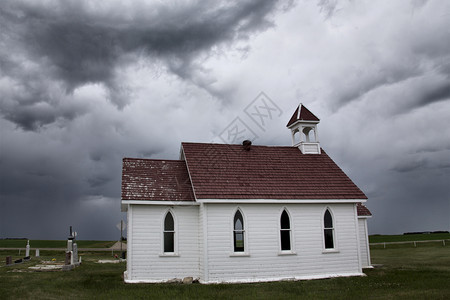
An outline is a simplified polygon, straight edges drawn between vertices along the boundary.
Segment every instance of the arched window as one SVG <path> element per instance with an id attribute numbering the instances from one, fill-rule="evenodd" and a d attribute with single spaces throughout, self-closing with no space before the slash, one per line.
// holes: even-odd
<path id="1" fill-rule="evenodd" d="M 328 208 L 325 212 L 324 217 L 324 235 L 325 249 L 333 249 L 334 247 L 334 233 L 333 218 Z"/>
<path id="2" fill-rule="evenodd" d="M 243 217 L 240 211 L 241 210 L 237 210 L 234 216 L 234 223 L 233 221 L 234 227 L 233 233 L 234 239 L 234 252 L 244 252 L 244 232 L 245 232 L 244 228 L 244 224 Z"/>
<path id="3" fill-rule="evenodd" d="M 164 222 L 164 252 L 167 253 L 173 253 L 174 251 L 175 245 L 174 240 L 175 230 L 174 223 L 174 219 L 171 212 L 169 211 L 168 211 L 165 217 Z"/>
<path id="4" fill-rule="evenodd" d="M 281 250 L 284 251 L 291 250 L 291 234 L 290 219 L 288 214 L 286 210 L 283 210 L 280 220 L 280 232 L 281 246 Z"/>

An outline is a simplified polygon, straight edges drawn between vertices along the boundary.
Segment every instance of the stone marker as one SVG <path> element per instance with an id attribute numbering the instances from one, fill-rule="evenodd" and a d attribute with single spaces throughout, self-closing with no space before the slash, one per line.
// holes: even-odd
<path id="1" fill-rule="evenodd" d="M 36 252 L 35 256 L 38 257 L 40 256 L 40 250 L 38 249 L 35 250 Z"/>
<path id="2" fill-rule="evenodd" d="M 65 265 L 62 270 L 70 270 L 79 265 L 81 261 L 81 257 L 79 263 L 78 258 L 78 249 L 76 241 L 77 232 L 72 231 L 72 226 L 70 226 L 70 233 L 67 242 L 67 248 L 65 261 Z"/>
<path id="3" fill-rule="evenodd" d="M 30 256 L 30 250 L 29 239 L 27 242 L 26 248 L 26 252 L 25 256 L 27 257 Z"/>
<path id="4" fill-rule="evenodd" d="M 12 256 L 6 256 L 6 265 L 11 265 L 12 263 Z"/>
<path id="5" fill-rule="evenodd" d="M 71 251 L 67 251 L 66 253 L 65 260 L 65 265 L 70 265 L 71 263 L 71 253 L 72 255 Z"/>
<path id="6" fill-rule="evenodd" d="M 73 243 L 72 248 L 73 249 L 72 252 L 72 264 L 77 263 L 78 261 L 78 254 L 77 243 Z"/>
<path id="7" fill-rule="evenodd" d="M 185 277 L 183 280 L 183 284 L 192 284 L 193 280 L 193 277 Z"/>

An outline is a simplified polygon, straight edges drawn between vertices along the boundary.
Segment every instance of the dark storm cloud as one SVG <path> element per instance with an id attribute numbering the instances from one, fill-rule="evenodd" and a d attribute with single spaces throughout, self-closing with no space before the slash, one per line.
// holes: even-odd
<path id="1" fill-rule="evenodd" d="M 397 104 L 395 108 L 390 111 L 394 114 L 401 113 L 406 113 L 412 109 L 439 101 L 450 100 L 450 78 L 448 73 L 440 72 L 440 68 L 436 64 L 436 70 L 431 73 L 438 77 L 433 80 L 429 80 L 430 72 L 427 70 L 421 70 L 418 63 L 413 63 L 408 66 L 392 66 L 388 69 L 386 65 L 380 69 L 378 67 L 362 71 L 358 70 L 353 74 L 348 77 L 355 81 L 336 87 L 333 94 L 337 98 L 334 105 L 335 109 L 341 106 L 359 100 L 370 93 L 379 89 L 397 85 L 401 85 L 409 81 L 418 83 L 405 87 L 409 89 L 408 94 L 409 99 L 393 99 Z M 436 59 L 434 63 L 438 64 L 440 59 Z"/>
<path id="2" fill-rule="evenodd" d="M 396 165 L 391 169 L 394 171 L 402 173 L 409 172 L 422 169 L 426 166 L 427 162 L 427 160 L 423 158 L 420 158 L 412 160 L 407 160 L 403 159 L 403 161 L 396 163 Z"/>
<path id="3" fill-rule="evenodd" d="M 53 104 L 48 102 L 42 101 L 37 103 L 22 105 L 21 106 L 19 101 L 11 103 L 5 103 L 2 109 L 5 119 L 19 125 L 22 129 L 35 131 L 40 129 L 45 125 L 57 122 L 58 120 L 62 120 L 65 123 L 72 120 L 78 116 L 85 113 L 85 109 L 76 105 L 65 105 L 65 103 L 57 102 Z"/>
<path id="4" fill-rule="evenodd" d="M 412 109 L 436 102 L 449 99 L 450 79 L 450 68 L 448 64 L 450 60 L 450 31 L 442 28 L 448 27 L 448 12 L 444 8 L 441 12 L 434 11 L 437 1 L 413 1 L 401 3 L 403 5 L 393 7 L 393 11 L 384 10 L 385 15 L 391 13 L 396 9 L 403 9 L 411 14 L 401 12 L 395 22 L 383 24 L 376 19 L 369 21 L 365 24 L 354 24 L 355 37 L 346 51 L 360 50 L 353 53 L 354 57 L 349 55 L 339 71 L 346 75 L 334 78 L 331 96 L 333 102 L 332 107 L 336 111 L 343 106 L 360 101 L 369 95 L 380 90 L 400 86 L 411 91 L 410 100 L 406 101 L 392 100 L 399 103 L 396 108 L 392 109 L 392 113 L 404 113 Z M 344 22 L 339 16 L 351 8 L 351 2 L 322 0 L 318 4 L 324 14 L 336 22 Z M 433 12 L 433 21 L 428 17 Z M 375 21 L 377 25 L 376 29 L 372 26 Z M 409 87 L 404 85 L 410 81 Z M 362 3 L 363 7 L 368 3 Z"/>
<path id="5" fill-rule="evenodd" d="M 51 95 L 56 85 L 70 95 L 76 88 L 85 84 L 100 83 L 106 87 L 111 101 L 120 108 L 130 102 L 128 90 L 118 83 L 122 64 L 126 59 L 126 55 L 144 56 L 160 62 L 176 75 L 208 89 L 207 84 L 195 79 L 194 72 L 202 69 L 195 62 L 198 58 L 207 56 L 213 46 L 227 46 L 235 41 L 248 39 L 251 34 L 261 31 L 271 26 L 270 15 L 276 7 L 276 1 L 241 1 L 210 4 L 206 5 L 200 2 L 184 3 L 180 5 L 170 4 L 149 5 L 138 1 L 128 11 L 122 12 L 123 6 L 118 3 L 106 5 L 107 10 L 99 10 L 82 1 L 47 2 L 39 4 L 23 1 L 5 1 L 0 8 L 0 23 L 2 27 L 1 59 L 2 76 L 24 87 L 7 100 L 7 107 L 1 107 L 6 118 L 26 130 L 34 130 L 40 126 L 54 122 L 58 118 L 72 119 L 79 113 L 41 107 L 32 107 L 31 103 L 52 103 Z M 27 83 L 31 77 L 31 84 Z"/>
<path id="6" fill-rule="evenodd" d="M 450 78 L 448 81 L 444 82 L 439 86 L 433 89 L 424 91 L 424 92 L 419 99 L 418 104 L 421 106 L 438 101 L 446 100 L 450 100 Z"/>
<path id="7" fill-rule="evenodd" d="M 114 238 L 118 232 L 114 225 L 125 215 L 119 212 L 122 157 L 178 159 L 180 141 L 209 142 L 238 116 L 242 117 L 245 108 L 261 90 L 268 94 L 284 111 L 278 122 L 260 134 L 259 144 L 288 145 L 291 139 L 285 128 L 286 121 L 300 100 L 319 116 L 321 145 L 370 198 L 367 204 L 374 214 L 368 233 L 400 233 L 404 231 L 439 230 L 448 229 L 448 198 L 450 135 L 449 117 L 450 40 L 448 36 L 450 6 L 444 1 L 360 1 L 334 0 L 302 1 L 296 5 L 263 1 L 220 2 L 178 1 L 174 4 L 158 1 L 6 1 L 0 3 L 0 237 L 23 236 L 46 238 L 65 238 L 69 225 L 73 225 L 83 238 Z"/>
<path id="8" fill-rule="evenodd" d="M 437 171 L 441 171 L 448 174 L 448 168 L 450 168 L 450 161 L 448 158 L 448 153 L 450 152 L 450 148 L 447 144 L 447 148 L 441 145 L 430 145 L 430 149 L 419 151 L 412 153 L 404 154 L 401 158 L 397 158 L 390 170 L 401 173 L 415 172 L 430 173 Z"/>
<path id="9" fill-rule="evenodd" d="M 118 204 L 118 195 L 120 195 L 120 175 L 122 154 L 128 152 L 120 147 L 126 137 L 114 133 L 113 126 L 100 126 L 94 121 L 102 116 L 89 114 L 84 117 L 84 121 L 64 127 L 44 128 L 36 132 L 11 130 L 11 125 L 2 120 L 3 129 L 0 147 L 0 236 L 24 236 L 38 238 L 50 237 L 64 239 L 68 226 L 72 225 L 82 232 L 82 239 L 96 238 L 95 232 L 114 233 L 114 223 L 122 218 Z M 71 131 L 74 125 L 86 127 L 76 131 Z M 96 235 L 101 238 L 115 238 L 107 235 Z"/>
<path id="10" fill-rule="evenodd" d="M 236 42 L 241 42 L 240 47 L 248 51 L 247 43 L 251 36 L 273 26 L 272 18 L 277 9 L 286 10 L 291 6 L 270 1 L 179 2 L 175 4 L 143 1 L 101 3 L 85 1 L 53 1 L 39 2 L 6 0 L 0 6 L 0 122 L 2 126 L 0 150 L 0 236 L 65 237 L 60 235 L 70 224 L 83 231 L 83 238 L 110 238 L 111 225 L 122 218 L 119 207 L 121 159 L 129 154 L 133 156 L 151 157 L 167 150 L 166 133 L 160 123 L 167 118 L 156 116 L 161 98 L 150 93 L 134 100 L 135 93 L 127 84 L 131 82 L 127 76 L 134 76 L 136 70 L 127 70 L 141 62 L 162 69 L 162 74 L 167 74 L 217 97 L 229 92 L 210 88 L 206 69 L 201 65 L 204 60 L 233 48 Z M 135 100 L 144 106 L 143 98 L 156 103 L 145 107 L 155 120 L 138 119 L 139 113 L 131 112 L 128 104 Z M 159 73 L 151 81 L 158 81 Z M 165 96 L 164 101 L 172 101 Z"/>

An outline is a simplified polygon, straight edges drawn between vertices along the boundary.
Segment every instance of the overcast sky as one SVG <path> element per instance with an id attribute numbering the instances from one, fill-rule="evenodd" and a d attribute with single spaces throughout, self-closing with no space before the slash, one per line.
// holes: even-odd
<path id="1" fill-rule="evenodd" d="M 36 1 L 2 0 L 0 6 L 0 237 L 26 237 L 34 239 L 65 239 L 71 224 L 82 239 L 117 239 L 121 235 L 115 226 L 126 215 L 120 212 L 121 165 L 123 157 L 178 159 L 181 141 L 206 142 L 223 140 L 223 131 L 238 122 L 252 132 L 255 145 L 291 145 L 290 132 L 285 126 L 300 101 L 321 119 L 318 129 L 321 146 L 369 197 L 367 204 L 374 216 L 369 222 L 369 233 L 395 234 L 409 231 L 450 230 L 450 1 L 337 1 L 330 0 L 308 1 L 177 1 L 169 5 L 164 1 Z M 277 108 L 263 126 L 252 120 L 250 111 L 262 97 Z"/>

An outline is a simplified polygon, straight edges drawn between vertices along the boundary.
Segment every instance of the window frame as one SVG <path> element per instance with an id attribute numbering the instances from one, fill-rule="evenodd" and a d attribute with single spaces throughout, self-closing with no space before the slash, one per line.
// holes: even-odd
<path id="1" fill-rule="evenodd" d="M 279 241 L 279 245 L 278 249 L 279 249 L 278 255 L 289 255 L 296 254 L 294 247 L 295 243 L 294 244 L 293 224 L 292 217 L 289 210 L 285 207 L 283 207 L 280 211 L 278 215 L 278 221 L 277 219 L 278 225 Z M 290 249 L 288 250 L 283 250 L 282 247 L 283 244 L 282 239 L 282 231 L 288 231 L 289 233 L 289 237 Z M 286 229 L 282 228 L 281 222 L 281 218 L 282 218 L 284 212 L 286 212 L 286 214 L 289 220 L 289 229 Z"/>
<path id="2" fill-rule="evenodd" d="M 322 235 L 323 244 L 322 245 L 323 249 L 323 253 L 334 253 L 339 252 L 338 248 L 336 226 L 336 219 L 332 210 L 330 207 L 326 207 L 323 211 L 321 215 Z M 326 231 L 329 231 L 327 230 L 331 230 L 331 234 L 332 238 L 333 246 L 332 248 L 327 248 L 326 245 Z M 327 211 L 328 211 L 331 217 L 332 225 L 332 227 L 326 227 L 325 224 L 325 215 Z"/>
<path id="3" fill-rule="evenodd" d="M 177 220 L 176 215 L 172 209 L 168 209 L 163 213 L 161 223 L 161 245 L 160 256 L 178 256 L 178 239 Z M 166 252 L 165 249 L 165 233 L 168 232 L 172 232 L 173 234 L 173 252 Z M 171 215 L 173 220 L 173 231 L 167 231 L 165 227 L 165 223 L 167 216 L 170 212 Z"/>
<path id="4" fill-rule="evenodd" d="M 245 215 L 240 207 L 235 208 L 233 212 L 231 219 L 231 252 L 230 257 L 237 256 L 249 256 L 249 252 L 248 251 L 249 247 L 248 242 L 248 235 L 247 224 L 247 220 Z M 238 230 L 242 233 L 243 237 L 243 251 L 235 251 L 235 231 L 236 233 L 235 224 L 235 220 L 236 214 L 239 212 L 242 218 L 242 230 Z"/>

